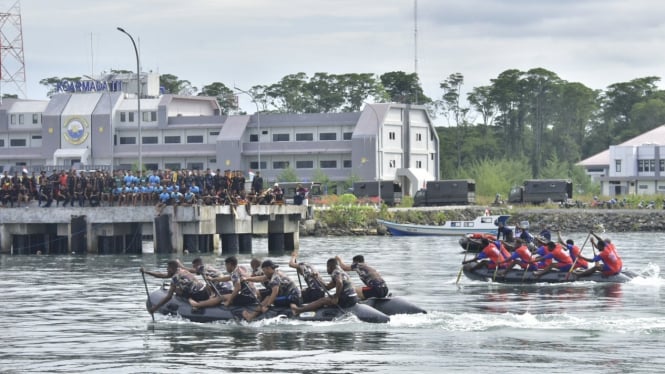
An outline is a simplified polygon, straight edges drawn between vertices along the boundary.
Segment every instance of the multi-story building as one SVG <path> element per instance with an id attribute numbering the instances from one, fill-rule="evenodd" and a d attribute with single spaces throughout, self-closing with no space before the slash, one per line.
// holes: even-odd
<path id="1" fill-rule="evenodd" d="M 145 170 L 170 169 L 226 169 L 261 172 L 265 181 L 274 181 L 287 168 L 293 169 L 300 180 L 311 181 L 321 171 L 332 181 L 361 180 L 393 180 L 402 184 L 405 193 L 412 194 L 427 181 L 439 178 L 439 138 L 424 106 L 399 104 L 366 104 L 361 112 L 317 114 L 286 114 L 222 115 L 218 102 L 213 97 L 183 96 L 159 93 L 150 74 L 142 75 L 142 94 L 139 113 L 137 95 L 129 93 L 132 77 L 114 77 L 115 81 L 62 83 L 64 92 L 55 94 L 47 101 L 5 99 L 0 106 L 0 167 L 35 170 L 80 168 L 89 169 L 137 169 L 140 160 Z"/>
<path id="2" fill-rule="evenodd" d="M 588 173 L 596 181 L 600 182 L 601 188 L 601 194 L 614 197 L 628 194 L 645 195 L 660 193 L 665 193 L 665 124 L 620 144 L 611 146 L 606 150 L 582 161 L 579 164 L 585 167 Z"/>

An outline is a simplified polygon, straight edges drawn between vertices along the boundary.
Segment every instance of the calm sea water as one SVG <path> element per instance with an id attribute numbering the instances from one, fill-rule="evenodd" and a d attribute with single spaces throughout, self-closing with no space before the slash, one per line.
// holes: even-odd
<path id="1" fill-rule="evenodd" d="M 570 285 L 511 286 L 470 281 L 463 276 L 459 284 L 455 282 L 463 255 L 455 237 L 411 238 L 372 237 L 302 238 L 300 260 L 314 263 L 323 271 L 326 259 L 339 253 L 348 262 L 354 254 L 364 254 L 367 261 L 382 272 L 394 295 L 400 295 L 429 310 L 428 315 L 394 316 L 389 324 L 369 324 L 350 319 L 326 323 L 289 321 L 278 319 L 247 324 L 238 322 L 200 324 L 173 317 L 157 315 L 154 323 L 145 309 L 145 288 L 138 269 L 142 264 L 151 269 L 164 269 L 169 256 L 0 256 L 1 323 L 0 371 L 12 373 L 41 372 L 81 372 L 136 373 L 150 372 L 319 373 L 401 373 L 482 372 L 510 369 L 522 372 L 646 373 L 661 372 L 665 364 L 665 280 L 661 275 L 664 233 L 631 233 L 611 235 L 629 269 L 643 272 L 643 276 L 626 284 L 596 284 L 588 281 Z M 255 256 L 268 257 L 266 239 L 254 241 Z M 147 276 L 149 289 L 157 288 L 161 281 Z M 287 269 L 288 256 L 272 258 Z M 205 261 L 221 265 L 223 259 L 210 255 Z M 581 244 L 586 234 L 569 235 Z M 190 262 L 194 255 L 183 256 L 183 262 Z M 250 257 L 239 256 L 244 264 Z"/>

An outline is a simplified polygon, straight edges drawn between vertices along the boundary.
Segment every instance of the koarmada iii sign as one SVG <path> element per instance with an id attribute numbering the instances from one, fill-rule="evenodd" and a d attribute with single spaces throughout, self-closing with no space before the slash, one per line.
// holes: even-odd
<path id="1" fill-rule="evenodd" d="M 110 91 L 114 92 L 118 91 L 122 91 L 122 81 L 118 80 L 110 81 L 84 80 L 86 81 L 72 81 L 64 80 L 57 83 L 56 88 L 56 92 L 97 92 Z"/>

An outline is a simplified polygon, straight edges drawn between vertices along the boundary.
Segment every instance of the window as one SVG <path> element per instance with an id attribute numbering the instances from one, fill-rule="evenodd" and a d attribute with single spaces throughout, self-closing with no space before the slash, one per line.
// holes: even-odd
<path id="1" fill-rule="evenodd" d="M 40 114 L 38 113 L 34 113 L 32 116 L 32 124 L 39 124 L 40 122 Z"/>
<path id="2" fill-rule="evenodd" d="M 276 142 L 288 142 L 290 137 L 289 136 L 288 132 L 287 134 L 273 134 L 273 141 Z"/>
<path id="3" fill-rule="evenodd" d="M 321 169 L 332 168 L 336 168 L 337 166 L 337 161 L 335 160 L 321 160 L 320 163 L 320 167 Z"/>
<path id="4" fill-rule="evenodd" d="M 322 141 L 332 141 L 336 140 L 336 133 L 320 133 L 319 136 L 319 140 Z"/>
<path id="5" fill-rule="evenodd" d="M 203 143 L 203 135 L 188 135 L 187 138 L 187 143 L 190 144 L 199 144 Z"/>
<path id="6" fill-rule="evenodd" d="M 390 160 L 389 163 L 389 167 L 391 168 L 395 168 L 396 163 L 395 160 Z"/>
<path id="7" fill-rule="evenodd" d="M 10 117 L 10 124 L 16 124 L 16 115 L 14 114 L 13 113 Z"/>
<path id="8" fill-rule="evenodd" d="M 152 111 L 148 111 L 150 112 L 142 112 L 142 120 L 145 122 L 156 122 L 157 118 L 157 116 L 156 112 Z"/>
<path id="9" fill-rule="evenodd" d="M 218 136 L 220 132 L 218 131 L 210 131 L 209 134 L 211 136 Z"/>
<path id="10" fill-rule="evenodd" d="M 122 136 L 118 139 L 120 140 L 120 144 L 123 145 L 136 144 L 136 137 L 122 137 Z"/>
<path id="11" fill-rule="evenodd" d="M 420 141 L 418 142 L 422 141 L 422 134 L 420 133 L 416 133 L 416 141 Z"/>
<path id="12" fill-rule="evenodd" d="M 203 170 L 203 163 L 201 162 L 190 162 L 192 163 L 187 163 L 187 169 L 190 170 Z"/>
<path id="13" fill-rule="evenodd" d="M 18 118 L 18 122 L 20 125 L 24 124 L 24 114 L 19 114 Z"/>
<path id="14" fill-rule="evenodd" d="M 274 161 L 273 164 L 273 169 L 285 169 L 289 168 L 289 162 L 287 161 Z"/>
<path id="15" fill-rule="evenodd" d="M 660 172 L 665 172 L 665 160 L 661 159 L 660 161 L 659 159 L 659 168 Z"/>
<path id="16" fill-rule="evenodd" d="M 250 136 L 249 141 L 252 142 L 258 142 L 258 134 L 250 134 Z"/>
<path id="17" fill-rule="evenodd" d="M 313 141 L 313 134 L 311 133 L 296 133 L 296 141 Z"/>
<path id="18" fill-rule="evenodd" d="M 181 166 L 181 164 L 179 163 L 165 163 L 164 165 L 165 169 L 169 169 L 175 171 L 180 170 Z"/>
<path id="19" fill-rule="evenodd" d="M 309 160 L 310 161 L 301 160 L 303 161 L 296 161 L 296 169 L 313 169 L 313 161 Z"/>
<path id="20" fill-rule="evenodd" d="M 120 122 L 126 122 L 126 112 L 120 112 Z"/>
<path id="21" fill-rule="evenodd" d="M 655 170 L 655 160 L 651 159 L 652 160 L 638 160 L 638 172 L 654 172 Z"/>
<path id="22" fill-rule="evenodd" d="M 415 164 L 416 164 L 416 168 L 422 168 L 422 161 L 417 160 Z"/>
<path id="23" fill-rule="evenodd" d="M 395 132 L 389 132 L 389 138 L 390 140 L 394 140 L 396 139 L 396 135 Z"/>
<path id="24" fill-rule="evenodd" d="M 41 140 L 42 138 L 42 136 L 40 135 L 34 135 L 30 138 L 32 138 L 32 140 Z"/>
<path id="25" fill-rule="evenodd" d="M 212 158 L 214 159 L 209 159 L 209 164 L 216 164 L 216 158 Z"/>
<path id="26" fill-rule="evenodd" d="M 622 161 L 620 160 L 615 160 L 615 172 L 621 172 L 621 165 Z"/>
<path id="27" fill-rule="evenodd" d="M 5 142 L 4 139 L 0 139 L 0 147 L 4 147 L 5 146 Z"/>
<path id="28" fill-rule="evenodd" d="M 343 160 L 343 168 L 352 168 L 352 161 L 350 160 Z"/>
<path id="29" fill-rule="evenodd" d="M 143 166 L 146 170 L 150 170 L 155 171 L 159 168 L 157 163 L 144 163 Z"/>
<path id="30" fill-rule="evenodd" d="M 430 155 L 430 159 L 433 160 L 434 160 L 434 153 L 431 153 Z"/>
<path id="31" fill-rule="evenodd" d="M 25 147 L 26 145 L 26 139 L 10 139 L 10 147 Z"/>
<path id="32" fill-rule="evenodd" d="M 135 113 L 133 112 L 128 112 L 128 122 L 134 122 L 134 117 Z"/>
<path id="33" fill-rule="evenodd" d="M 180 144 L 180 136 L 165 136 L 164 139 L 164 143 L 167 144 Z"/>
<path id="34" fill-rule="evenodd" d="M 343 135 L 343 140 L 352 140 L 352 132 L 344 132 Z"/>
<path id="35" fill-rule="evenodd" d="M 146 136 L 142 137 L 142 144 L 158 144 L 158 137 L 156 136 Z"/>
<path id="36" fill-rule="evenodd" d="M 250 169 L 261 170 L 267 169 L 266 168 L 267 165 L 265 161 L 261 161 L 261 165 L 260 169 L 259 166 L 258 161 L 254 161 L 250 162 Z"/>

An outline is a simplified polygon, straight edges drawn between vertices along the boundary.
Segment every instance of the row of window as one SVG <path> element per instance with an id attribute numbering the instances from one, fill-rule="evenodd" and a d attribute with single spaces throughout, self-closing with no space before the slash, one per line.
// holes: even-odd
<path id="1" fill-rule="evenodd" d="M 286 142 L 290 141 L 290 133 L 274 133 L 272 137 L 273 142 Z M 314 141 L 314 133 L 295 133 L 295 141 Z M 333 141 L 337 140 L 337 133 L 331 132 L 326 133 L 319 133 L 319 141 Z M 352 132 L 344 132 L 343 135 L 343 140 L 352 140 Z M 258 134 L 250 134 L 250 142 L 259 142 Z"/>
<path id="2" fill-rule="evenodd" d="M 314 161 L 310 160 L 299 160 L 295 162 L 295 169 L 314 169 Z M 320 160 L 318 166 L 319 168 L 324 169 L 330 169 L 337 168 L 338 163 L 337 160 Z M 288 161 L 272 161 L 272 169 L 288 169 L 292 164 Z M 263 170 L 267 169 L 267 162 L 262 160 L 260 169 L 259 166 L 258 161 L 253 161 L 249 163 L 250 169 L 259 169 Z M 351 160 L 342 160 L 343 168 L 351 168 L 352 164 Z"/>
<path id="3" fill-rule="evenodd" d="M 27 145 L 27 140 L 24 138 L 15 138 L 13 139 L 9 139 L 9 147 L 26 147 Z M 34 135 L 31 137 L 33 141 L 39 141 L 43 138 L 42 137 L 41 135 Z M 0 148 L 5 147 L 5 139 L 0 139 Z"/>
<path id="4" fill-rule="evenodd" d="M 286 142 L 290 141 L 290 133 L 274 133 L 272 136 L 272 142 Z M 314 133 L 295 133 L 295 141 L 314 141 Z M 337 140 L 337 133 L 331 132 L 326 133 L 319 133 L 319 141 L 333 141 Z M 352 140 L 352 132 L 343 132 L 343 140 Z M 258 142 L 258 134 L 250 134 L 250 142 Z M 388 137 L 391 141 L 396 139 L 396 133 L 392 131 L 388 133 Z M 422 141 L 422 133 L 415 133 L 415 140 L 419 142 Z"/>
<path id="5" fill-rule="evenodd" d="M 157 120 L 157 112 L 155 111 L 142 111 L 142 119 L 140 119 L 144 122 L 156 122 Z M 120 121 L 121 123 L 128 122 L 134 122 L 135 120 L 135 112 L 120 112 Z"/>
<path id="6" fill-rule="evenodd" d="M 10 124 L 13 125 L 21 125 L 26 124 L 26 115 L 29 119 L 31 116 L 31 124 L 37 125 L 41 123 L 41 114 L 39 113 L 25 114 L 22 113 L 18 114 L 11 114 L 10 117 Z"/>
<path id="7" fill-rule="evenodd" d="M 656 172 L 656 160 L 652 159 L 645 160 L 638 160 L 637 171 L 640 172 Z M 622 166 L 622 160 L 615 160 L 615 172 L 621 172 Z M 658 168 L 660 172 L 665 172 L 665 159 L 660 159 L 659 162 L 659 168 Z"/>
<path id="8" fill-rule="evenodd" d="M 204 135 L 187 135 L 185 144 L 204 144 Z M 137 137 L 133 136 L 120 136 L 118 140 L 119 144 L 124 145 L 130 145 L 137 144 Z M 171 136 L 164 136 L 163 140 L 163 144 L 181 144 L 181 136 L 177 135 Z M 159 136 L 142 136 L 142 144 L 159 144 Z"/>

